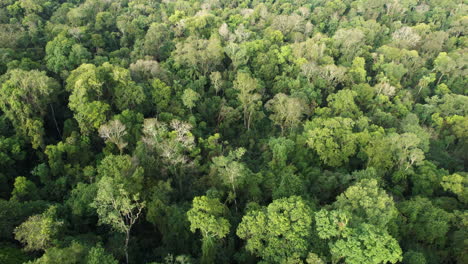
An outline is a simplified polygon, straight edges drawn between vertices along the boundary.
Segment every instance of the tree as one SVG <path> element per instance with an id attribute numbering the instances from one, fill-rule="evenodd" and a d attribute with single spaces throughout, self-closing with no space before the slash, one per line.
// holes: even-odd
<path id="1" fill-rule="evenodd" d="M 249 175 L 251 173 L 249 169 L 240 161 L 246 150 L 242 148 L 237 149 L 229 152 L 228 156 L 221 156 L 212 158 L 213 163 L 212 168 L 214 169 L 224 185 L 225 185 L 232 190 L 233 198 L 237 209 L 237 196 L 236 189 L 244 184 L 246 179 Z"/>
<path id="2" fill-rule="evenodd" d="M 129 68 L 132 79 L 138 82 L 142 82 L 151 80 L 155 78 L 163 78 L 165 75 L 163 70 L 158 62 L 154 60 L 138 60 L 134 63 L 130 64 Z"/>
<path id="3" fill-rule="evenodd" d="M 115 258 L 111 255 L 106 253 L 104 249 L 99 245 L 96 246 L 91 248 L 86 258 L 86 264 L 118 264 L 118 261 L 114 259 Z"/>
<path id="4" fill-rule="evenodd" d="M 332 94 L 327 97 L 328 106 L 331 110 L 333 115 L 339 116 L 347 118 L 351 118 L 356 119 L 362 116 L 363 114 L 355 102 L 355 98 L 357 97 L 357 92 L 347 89 L 338 91 L 337 93 Z"/>
<path id="5" fill-rule="evenodd" d="M 416 241 L 424 243 L 428 245 L 437 245 L 441 246 L 444 245 L 447 239 L 447 233 L 449 230 L 451 225 L 450 223 L 453 217 L 450 213 L 433 205 L 429 199 L 421 197 L 416 197 L 399 204 L 399 210 L 403 217 L 403 221 L 399 226 L 401 231 L 404 236 L 407 243 L 411 241 Z"/>
<path id="6" fill-rule="evenodd" d="M 24 246 L 25 250 L 29 251 L 44 250 L 52 246 L 54 240 L 58 234 L 60 230 L 59 229 L 63 222 L 56 220 L 56 212 L 57 208 L 55 206 L 51 206 L 43 213 L 38 215 L 34 215 L 30 217 L 24 222 L 14 230 L 15 235 L 15 239 L 26 245 Z"/>
<path id="7" fill-rule="evenodd" d="M 97 168 L 97 179 L 99 180 L 104 177 L 108 177 L 113 179 L 120 183 L 125 184 L 125 189 L 133 193 L 137 193 L 141 191 L 143 187 L 143 179 L 144 169 L 140 166 L 136 164 L 131 156 L 127 155 L 109 155 L 102 159 Z"/>
<path id="8" fill-rule="evenodd" d="M 11 199 L 18 200 L 18 201 L 33 200 L 37 200 L 39 196 L 38 195 L 38 191 L 36 185 L 25 177 L 24 176 L 20 176 L 15 178 L 14 188 L 12 192 L 12 196 Z"/>
<path id="9" fill-rule="evenodd" d="M 398 48 L 401 48 L 410 49 L 416 46 L 421 39 L 421 37 L 415 32 L 414 32 L 413 28 L 409 27 L 402 27 L 394 32 L 392 35 L 393 40 L 395 44 Z"/>
<path id="10" fill-rule="evenodd" d="M 465 172 L 461 172 L 459 173 L 455 173 L 451 175 L 444 176 L 443 175 L 441 184 L 444 190 L 449 191 L 455 194 L 462 203 L 468 203 L 468 174 Z"/>
<path id="11" fill-rule="evenodd" d="M 292 197 L 274 200 L 268 207 L 250 211 L 243 216 L 242 220 L 237 229 L 237 234 L 241 239 L 246 240 L 246 249 L 256 255 L 263 258 L 263 260 L 269 263 L 285 263 L 288 259 L 299 258 L 305 258 L 308 252 L 311 233 L 312 216 L 312 211 L 307 203 L 297 196 L 290 196 Z"/>
<path id="12" fill-rule="evenodd" d="M 62 74 L 66 77 L 68 75 L 68 71 L 70 71 L 81 64 L 87 62 L 91 57 L 91 53 L 85 48 L 79 44 L 76 43 L 74 39 L 69 37 L 64 34 L 60 34 L 52 40 L 47 43 L 46 48 L 46 57 L 45 57 L 47 68 L 55 73 Z"/>
<path id="13" fill-rule="evenodd" d="M 68 246 L 62 247 L 54 247 L 47 249 L 43 255 L 39 258 L 32 261 L 26 263 L 28 264 L 54 264 L 69 263 L 71 264 L 86 263 L 86 256 L 88 251 L 88 247 L 84 244 L 77 241 L 72 241 Z"/>
<path id="14" fill-rule="evenodd" d="M 369 158 L 368 161 L 368 167 L 373 167 L 384 172 L 394 169 L 406 172 L 415 165 L 420 164 L 424 159 L 424 152 L 419 148 L 420 140 L 414 133 L 404 133 L 402 134 L 392 133 L 386 136 L 377 136 L 372 138 L 367 146 L 366 145 L 365 151 Z"/>
<path id="15" fill-rule="evenodd" d="M 5 73 L 4 80 L 0 88 L 0 108 L 12 123 L 19 134 L 26 137 L 31 140 L 32 146 L 36 149 L 40 147 L 44 147 L 43 138 L 45 132 L 43 119 L 47 112 L 47 108 L 54 102 L 59 90 L 59 85 L 55 80 L 46 76 L 45 72 L 41 72 L 36 70 L 26 71 L 17 69 Z"/>
<path id="16" fill-rule="evenodd" d="M 96 196 L 92 205 L 96 209 L 99 216 L 99 223 L 109 225 L 118 232 L 121 232 L 125 234 L 124 250 L 126 261 L 128 264 L 128 244 L 132 227 L 140 217 L 145 206 L 145 202 L 140 200 L 139 193 L 131 193 L 126 190 L 126 185 L 122 182 L 108 176 L 103 176 L 98 183 L 98 191 Z"/>
<path id="17" fill-rule="evenodd" d="M 355 264 L 366 263 L 396 263 L 402 260 L 402 251 L 397 241 L 385 231 L 369 224 L 363 224 L 358 227 L 351 230 L 349 234 L 339 239 L 330 246 L 330 252 L 332 256 L 332 262 L 336 263 L 342 259 L 344 259 L 345 263 Z"/>
<path id="18" fill-rule="evenodd" d="M 112 143 L 116 145 L 119 149 L 121 156 L 123 152 L 123 150 L 128 144 L 129 143 L 125 142 L 124 137 L 127 134 L 126 129 L 126 125 L 122 124 L 120 120 L 113 120 L 106 124 L 102 125 L 99 129 L 99 134 L 107 143 L 107 141 Z"/>
<path id="19" fill-rule="evenodd" d="M 234 87 L 238 92 L 238 99 L 240 103 L 243 110 L 244 125 L 249 131 L 252 120 L 254 114 L 261 105 L 261 95 L 257 92 L 260 87 L 257 79 L 251 77 L 248 73 L 238 72 L 236 78 L 234 82 Z"/>
<path id="20" fill-rule="evenodd" d="M 216 241 L 225 237 L 229 233 L 230 225 L 228 220 L 222 216 L 226 216 L 227 209 L 224 205 L 220 203 L 218 199 L 205 196 L 198 196 L 193 199 L 192 208 L 187 213 L 187 217 L 191 224 L 189 229 L 193 232 L 200 230 L 202 234 L 202 256 L 201 263 L 205 264 L 214 263 L 215 259 L 214 258 Z"/>
<path id="21" fill-rule="evenodd" d="M 216 94 L 216 96 L 221 89 L 222 87 L 222 77 L 220 72 L 212 72 L 210 75 L 210 79 L 213 86 L 215 90 Z"/>
<path id="22" fill-rule="evenodd" d="M 67 79 L 67 84 L 66 88 L 71 94 L 69 98 L 69 107 L 74 112 L 74 116 L 78 123 L 82 132 L 87 134 L 98 129 L 105 122 L 110 111 L 115 109 L 122 111 L 128 109 L 134 109 L 145 100 L 145 95 L 142 88 L 132 81 L 128 70 L 105 62 L 102 66 L 97 67 L 91 64 L 83 64 L 72 72 Z"/>
<path id="23" fill-rule="evenodd" d="M 395 263 L 402 260 L 402 251 L 396 239 L 389 235 L 385 228 L 381 228 L 364 222 L 354 221 L 354 216 L 345 211 L 339 210 L 328 211 L 323 209 L 315 215 L 316 228 L 318 235 L 321 239 L 326 239 L 329 243 L 330 253 L 332 257 L 332 263 L 337 263 L 342 260 L 348 263 Z"/>
<path id="24" fill-rule="evenodd" d="M 362 52 L 362 47 L 364 43 L 364 33 L 359 29 L 339 29 L 333 37 L 334 42 L 335 40 L 335 45 L 339 48 L 343 58 L 347 62 L 351 62 L 354 56 L 359 56 Z"/>
<path id="25" fill-rule="evenodd" d="M 67 79 L 67 90 L 71 92 L 69 100 L 69 106 L 71 110 L 75 112 L 74 116 L 78 123 L 82 132 L 87 133 L 99 128 L 106 120 L 107 113 L 110 109 L 110 105 L 108 103 L 97 100 L 98 98 L 102 97 L 104 92 L 102 88 L 103 82 L 100 78 L 96 66 L 89 64 L 83 64 L 73 71 L 71 73 Z"/>
<path id="26" fill-rule="evenodd" d="M 349 73 L 351 76 L 353 82 L 356 83 L 362 83 L 366 82 L 366 78 L 367 74 L 365 67 L 365 59 L 361 57 L 355 57 L 352 62 L 352 65 L 349 71 Z"/>
<path id="27" fill-rule="evenodd" d="M 184 105 L 192 111 L 192 108 L 195 107 L 196 103 L 200 98 L 200 95 L 192 89 L 188 88 L 189 89 L 185 89 L 182 96 L 182 101 Z"/>
<path id="28" fill-rule="evenodd" d="M 440 73 L 437 83 L 438 85 L 443 77 L 448 75 L 454 71 L 456 70 L 457 66 L 455 61 L 445 52 L 441 52 L 434 61 L 434 70 Z"/>
<path id="29" fill-rule="evenodd" d="M 187 67 L 192 68 L 196 71 L 201 75 L 205 76 L 210 72 L 216 69 L 221 63 L 224 57 L 224 53 L 221 44 L 220 40 L 213 35 L 209 40 L 203 39 L 197 39 L 191 36 L 184 43 L 180 42 L 176 44 L 176 49 L 173 55 L 175 62 L 179 64 Z"/>
<path id="30" fill-rule="evenodd" d="M 149 55 L 155 57 L 159 61 L 165 59 L 169 54 L 171 48 L 170 35 L 170 30 L 165 23 L 152 23 L 149 28 L 144 39 L 144 51 L 145 55 Z"/>
<path id="31" fill-rule="evenodd" d="M 195 139 L 191 131 L 192 127 L 190 124 L 177 120 L 172 120 L 169 125 L 156 119 L 145 119 L 143 127 L 143 135 L 142 140 L 150 153 L 155 153 L 159 160 L 166 166 L 170 173 L 176 177 L 179 188 L 179 190 L 183 190 L 183 184 L 185 179 L 185 169 L 193 167 L 193 161 L 190 154 L 195 150 Z"/>
<path id="32" fill-rule="evenodd" d="M 153 103 L 159 113 L 166 111 L 170 103 L 172 90 L 170 86 L 166 85 L 164 82 L 159 79 L 154 79 L 151 83 L 151 94 L 153 99 Z"/>
<path id="33" fill-rule="evenodd" d="M 284 128 L 294 129 L 300 122 L 302 117 L 306 112 L 307 108 L 301 99 L 291 97 L 286 95 L 282 93 L 277 93 L 274 98 L 268 101 L 265 105 L 266 109 L 272 112 L 272 113 L 269 117 L 275 124 L 280 126 L 281 130 L 281 135 L 284 135 Z"/>
<path id="34" fill-rule="evenodd" d="M 353 133 L 355 123 L 352 119 L 340 117 L 328 118 L 317 117 L 310 121 L 306 122 L 304 129 L 305 130 L 304 135 L 305 136 L 309 147 L 316 151 L 316 152 L 325 165 L 336 167 L 340 166 L 344 163 L 348 162 L 349 158 L 356 153 L 358 145 L 358 139 L 361 135 L 358 133 Z"/>
<path id="35" fill-rule="evenodd" d="M 410 175 L 410 179 L 412 184 L 412 193 L 414 196 L 418 195 L 431 196 L 440 191 L 441 183 L 442 179 L 449 173 L 446 170 L 440 169 L 433 163 L 429 161 L 425 160 L 420 165 L 415 168 L 414 173 Z"/>
<path id="36" fill-rule="evenodd" d="M 396 208 L 393 200 L 383 189 L 379 188 L 376 179 L 369 180 L 365 179 L 350 187 L 343 193 L 337 197 L 333 207 L 339 210 L 348 212 L 352 216 L 353 222 L 362 222 L 374 225 L 380 228 L 384 228 L 396 218 L 398 212 Z"/>

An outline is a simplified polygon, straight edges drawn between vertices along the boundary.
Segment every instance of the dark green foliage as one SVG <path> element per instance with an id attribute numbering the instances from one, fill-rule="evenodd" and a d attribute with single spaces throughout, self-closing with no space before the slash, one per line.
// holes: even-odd
<path id="1" fill-rule="evenodd" d="M 262 263 L 315 264 L 332 263 L 406 263 L 415 264 L 467 263 L 468 154 L 467 1 L 301 0 L 250 1 L 208 0 L 0 0 L 0 263 L 50 263 L 108 264 L 127 263 Z"/>

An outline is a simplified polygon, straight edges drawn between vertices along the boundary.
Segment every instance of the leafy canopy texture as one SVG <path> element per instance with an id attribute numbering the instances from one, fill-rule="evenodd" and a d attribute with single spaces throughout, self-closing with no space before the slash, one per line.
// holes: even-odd
<path id="1" fill-rule="evenodd" d="M 17 69 L 9 72 L 3 77 L 4 79 L 0 87 L 0 108 L 10 120 L 18 131 L 23 135 L 29 138 L 34 148 L 44 147 L 43 138 L 45 133 L 44 128 L 44 123 L 43 119 L 48 111 L 49 104 L 53 102 L 59 90 L 59 85 L 56 80 L 47 76 L 45 72 L 41 72 L 36 70 L 28 71 Z"/>
<path id="2" fill-rule="evenodd" d="M 237 235 L 246 241 L 246 249 L 251 252 L 261 257 L 266 261 L 273 263 L 283 263 L 289 259 L 300 257 L 304 257 L 308 251 L 312 229 L 311 228 L 312 220 L 311 216 L 312 210 L 303 199 L 295 195 L 288 198 L 277 199 L 265 208 L 248 212 L 243 218 L 237 229 Z"/>

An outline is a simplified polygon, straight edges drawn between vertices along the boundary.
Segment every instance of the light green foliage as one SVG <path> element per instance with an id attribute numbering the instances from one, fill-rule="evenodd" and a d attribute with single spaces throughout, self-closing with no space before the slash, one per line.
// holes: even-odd
<path id="1" fill-rule="evenodd" d="M 272 112 L 272 113 L 269 117 L 276 125 L 280 126 L 283 135 L 286 128 L 292 129 L 296 127 L 300 122 L 307 109 L 303 101 L 298 98 L 291 97 L 286 95 L 282 93 L 277 93 L 274 98 L 268 101 L 265 105 L 266 109 Z"/>
<path id="2" fill-rule="evenodd" d="M 246 150 L 242 148 L 240 148 L 233 151 L 229 152 L 228 156 L 221 156 L 212 158 L 213 163 L 212 167 L 217 175 L 225 186 L 226 186 L 232 190 L 235 200 L 237 196 L 236 190 L 246 182 L 246 178 L 252 173 L 245 164 L 240 161 Z"/>
<path id="3" fill-rule="evenodd" d="M 106 120 L 109 112 L 113 107 L 119 110 L 133 109 L 146 99 L 142 88 L 132 81 L 128 70 L 106 63 L 101 66 L 97 67 L 91 64 L 83 64 L 71 73 L 67 80 L 67 89 L 71 94 L 69 100 L 69 107 L 74 112 L 74 116 L 78 123 L 83 133 L 89 133 L 98 129 Z"/>
<path id="4" fill-rule="evenodd" d="M 261 96 L 258 92 L 260 86 L 257 79 L 253 78 L 247 73 L 239 72 L 236 77 L 234 83 L 234 87 L 238 92 L 238 99 L 241 105 L 243 113 L 244 125 L 249 131 L 251 123 L 256 111 L 260 108 L 262 103 L 260 100 Z"/>
<path id="5" fill-rule="evenodd" d="M 317 232 L 319 237 L 323 239 L 327 239 L 344 236 L 347 236 L 349 232 L 348 223 L 350 218 L 349 214 L 344 211 L 338 210 L 328 211 L 323 209 L 315 214 L 315 223 Z"/>
<path id="6" fill-rule="evenodd" d="M 268 207 L 248 212 L 243 218 L 237 229 L 237 235 L 242 239 L 246 240 L 246 249 L 256 255 L 261 257 L 266 261 L 270 263 L 281 263 L 290 258 L 297 257 L 306 258 L 310 242 L 312 218 L 312 209 L 299 196 L 292 196 L 288 198 L 278 199 L 272 202 Z"/>
<path id="7" fill-rule="evenodd" d="M 368 166 L 373 167 L 381 171 L 387 171 L 393 168 L 400 170 L 405 171 L 422 162 L 425 156 L 423 151 L 419 147 L 421 141 L 418 136 L 412 133 L 408 133 L 400 134 L 392 133 L 386 136 L 377 136 L 371 139 L 365 150 L 365 151 L 369 158 L 368 161 Z"/>
<path id="8" fill-rule="evenodd" d="M 21 176 L 20 176 L 16 178 L 15 179 L 14 188 L 12 192 L 12 199 L 20 201 L 31 200 L 37 200 L 38 196 L 38 191 L 36 185 L 25 177 Z"/>
<path id="9" fill-rule="evenodd" d="M 220 90 L 221 90 L 223 82 L 222 77 L 220 72 L 212 72 L 210 75 L 210 79 L 213 86 L 216 92 L 217 95 Z"/>
<path id="10" fill-rule="evenodd" d="M 106 253 L 104 249 L 99 245 L 98 246 L 91 248 L 86 258 L 86 264 L 118 264 L 118 261 L 114 259 L 115 258 L 111 255 Z"/>
<path id="11" fill-rule="evenodd" d="M 104 158 L 101 162 L 97 168 L 98 176 L 98 180 L 104 178 L 108 178 L 112 180 L 116 184 L 123 184 L 127 190 L 131 191 L 134 194 L 138 193 L 142 188 L 143 180 L 143 168 L 135 165 L 130 156 L 126 155 L 109 155 Z"/>
<path id="12" fill-rule="evenodd" d="M 330 246 L 330 252 L 334 263 L 343 260 L 347 263 L 353 264 L 370 263 L 396 263 L 402 260 L 402 251 L 396 239 L 389 235 L 386 231 L 372 225 L 366 224 L 362 224 L 353 230 L 346 236 L 337 240 L 337 241 Z"/>
<path id="13" fill-rule="evenodd" d="M 15 235 L 15 239 L 26 245 L 23 248 L 28 251 L 44 250 L 52 246 L 54 240 L 59 233 L 60 226 L 64 223 L 62 221 L 56 220 L 56 206 L 51 206 L 43 213 L 38 215 L 34 215 L 30 217 L 24 222 L 14 230 Z"/>
<path id="14" fill-rule="evenodd" d="M 110 225 L 114 230 L 125 234 L 124 251 L 126 257 L 126 261 L 128 264 L 128 244 L 131 230 L 141 215 L 143 210 L 145 207 L 145 202 L 140 199 L 139 193 L 135 193 L 129 192 L 126 188 L 131 187 L 132 182 L 122 182 L 122 179 L 108 177 L 105 172 L 104 174 L 97 184 L 98 189 L 97 194 L 91 206 L 95 208 L 99 217 L 99 224 L 103 224 Z"/>
<path id="15" fill-rule="evenodd" d="M 438 83 L 439 83 L 443 77 L 447 75 L 456 70 L 457 66 L 455 61 L 445 52 L 441 52 L 434 61 L 434 69 L 438 72 L 440 73 L 437 84 Z"/>
<path id="16" fill-rule="evenodd" d="M 227 208 L 216 198 L 210 198 L 206 196 L 198 196 L 193 199 L 192 208 L 187 213 L 188 220 L 190 221 L 190 231 L 195 232 L 199 229 L 203 237 L 202 242 L 202 254 L 201 263 L 204 264 L 215 263 L 215 252 L 217 240 L 224 238 L 229 233 L 230 225 L 229 221 L 224 217 L 227 212 Z"/>
<path id="17" fill-rule="evenodd" d="M 319 117 L 312 120 L 313 121 L 308 121 L 305 125 L 305 131 L 304 135 L 307 139 L 307 143 L 309 147 L 316 151 L 323 163 L 329 166 L 336 167 L 340 166 L 348 162 L 349 158 L 357 152 L 358 138 L 359 134 L 353 132 L 355 123 L 352 119 L 340 117 L 328 118 L 323 118 Z"/>
<path id="18" fill-rule="evenodd" d="M 328 105 L 333 115 L 340 116 L 346 118 L 357 118 L 363 115 L 358 106 L 356 105 L 355 100 L 357 93 L 354 91 L 346 89 L 347 90 L 341 90 L 334 94 L 332 94 L 327 97 Z"/>
<path id="19" fill-rule="evenodd" d="M 318 257 L 320 256 L 316 256 L 318 255 L 314 253 L 309 253 L 307 257 L 306 262 L 308 264 L 325 264 L 326 262 L 322 260 L 322 259 Z"/>
<path id="20" fill-rule="evenodd" d="M 199 230 L 204 238 L 218 238 L 216 239 L 224 238 L 229 231 L 230 225 L 228 221 L 224 216 L 226 215 L 227 211 L 225 206 L 219 202 L 219 200 L 215 198 L 211 198 L 204 196 L 195 197 L 193 201 L 192 208 L 187 213 L 187 217 L 191 224 L 189 229 L 193 232 Z"/>
<path id="21" fill-rule="evenodd" d="M 359 29 L 339 29 L 333 37 L 334 43 L 339 49 L 345 62 L 351 62 L 354 56 L 358 56 L 362 53 L 362 49 L 364 36 L 363 32 Z"/>
<path id="22" fill-rule="evenodd" d="M 110 105 L 104 102 L 95 100 L 103 96 L 103 92 L 102 87 L 103 83 L 98 75 L 96 66 L 89 64 L 83 64 L 71 73 L 67 80 L 67 90 L 71 92 L 69 100 L 69 106 L 71 110 L 75 112 L 74 116 L 83 132 L 90 132 L 94 129 L 97 129 L 105 122 L 107 113 L 110 109 Z"/>
<path id="23" fill-rule="evenodd" d="M 151 93 L 153 100 L 154 105 L 155 105 L 158 112 L 162 112 L 166 110 L 169 104 L 171 97 L 171 87 L 167 86 L 165 83 L 158 79 L 154 79 L 151 84 L 152 89 Z"/>
<path id="24" fill-rule="evenodd" d="M 191 110 L 194 106 L 195 108 L 196 102 L 200 99 L 200 95 L 196 92 L 193 90 L 189 88 L 190 89 L 185 89 L 181 98 L 184 105 Z"/>
<path id="25" fill-rule="evenodd" d="M 170 47 L 169 43 L 170 39 L 170 30 L 165 23 L 153 23 L 149 28 L 144 39 L 144 51 L 145 55 L 149 55 L 154 57 L 158 59 L 164 58 L 166 57 Z"/>
<path id="26" fill-rule="evenodd" d="M 31 143 L 34 148 L 44 147 L 43 139 L 44 133 L 44 126 L 43 117 L 47 114 L 49 105 L 55 100 L 59 87 L 57 82 L 53 79 L 46 76 L 45 72 L 41 72 L 36 70 L 30 71 L 18 70 L 9 71 L 5 76 L 0 87 L 0 108 L 12 123 L 15 127 L 18 133 L 30 139 Z"/>
<path id="27" fill-rule="evenodd" d="M 373 179 L 369 180 L 363 180 L 350 187 L 342 194 L 337 197 L 336 201 L 333 205 L 334 208 L 351 213 L 354 224 L 355 223 L 363 222 L 375 225 L 381 228 L 385 227 L 389 223 L 397 216 L 397 211 L 393 199 L 382 189 L 378 185 L 377 181 Z"/>
<path id="28" fill-rule="evenodd" d="M 361 57 L 355 57 L 353 60 L 352 65 L 349 71 L 349 73 L 351 76 L 353 82 L 358 83 L 362 83 L 366 81 L 367 71 L 366 73 L 365 64 L 365 59 Z"/>
<path id="29" fill-rule="evenodd" d="M 68 263 L 72 264 L 87 263 L 83 261 L 86 256 L 87 248 L 79 242 L 74 241 L 67 247 L 62 248 L 58 247 L 54 247 L 47 249 L 45 253 L 39 258 L 33 261 L 28 262 L 25 264 L 57 264 Z"/>
<path id="30" fill-rule="evenodd" d="M 224 55 L 220 40 L 216 37 L 212 37 L 208 40 L 204 39 L 197 39 L 191 36 L 187 40 L 186 42 L 180 42 L 176 44 L 176 49 L 173 54 L 175 62 L 179 64 L 187 67 L 192 68 L 197 71 L 202 75 L 206 75 L 220 65 Z"/>
<path id="31" fill-rule="evenodd" d="M 441 184 L 444 190 L 449 191 L 455 194 L 461 202 L 466 203 L 464 204 L 468 203 L 468 174 L 464 172 L 460 172 L 462 173 L 455 173 L 451 175 L 444 176 L 443 175 Z"/>

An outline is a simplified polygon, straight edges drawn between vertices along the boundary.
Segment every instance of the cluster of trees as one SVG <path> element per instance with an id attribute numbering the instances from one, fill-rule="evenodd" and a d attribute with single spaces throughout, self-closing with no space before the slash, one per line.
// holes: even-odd
<path id="1" fill-rule="evenodd" d="M 409 264 L 468 263 L 468 105 L 467 58 L 468 6 L 463 0 L 278 0 L 274 1 L 246 0 L 1 0 L 0 5 L 0 237 L 0 263 L 58 264 L 175 263 L 287 263 L 291 264 L 348 263 L 405 263 Z"/>

